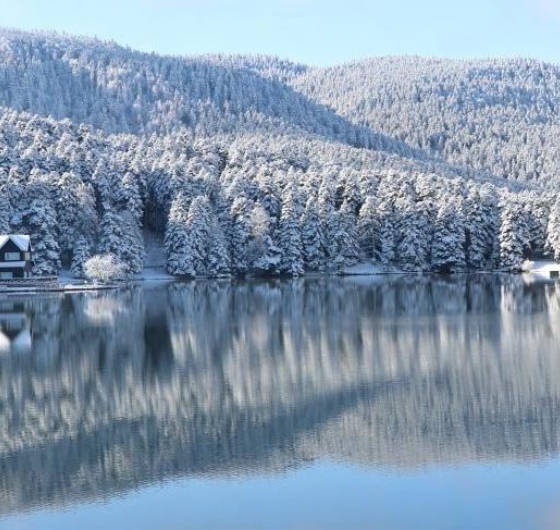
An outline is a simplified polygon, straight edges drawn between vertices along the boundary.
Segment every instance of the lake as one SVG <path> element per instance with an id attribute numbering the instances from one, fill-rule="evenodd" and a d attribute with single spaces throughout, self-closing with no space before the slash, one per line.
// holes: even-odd
<path id="1" fill-rule="evenodd" d="M 519 276 L 465 275 L 452 278 L 417 276 L 276 281 L 170 283 L 130 287 L 120 292 L 0 298 L 0 529 L 260 529 L 556 529 L 560 527 L 560 283 L 530 283 Z"/>

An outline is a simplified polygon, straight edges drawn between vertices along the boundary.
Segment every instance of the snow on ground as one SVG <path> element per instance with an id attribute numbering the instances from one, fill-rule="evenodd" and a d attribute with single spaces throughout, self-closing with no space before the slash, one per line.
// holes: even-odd
<path id="1" fill-rule="evenodd" d="M 132 278 L 133 282 L 173 281 L 175 278 L 167 273 L 166 268 L 167 257 L 162 237 L 147 230 L 143 233 L 145 248 L 145 254 L 144 267 L 143 271 Z M 88 282 L 80 278 L 76 278 L 69 270 L 65 269 L 59 272 L 58 279 L 60 286 L 60 290 L 68 291 L 79 290 L 92 290 L 106 288 L 106 286 Z"/>
<path id="2" fill-rule="evenodd" d="M 544 260 L 532 261 L 528 260 L 523 265 L 523 271 L 529 279 L 538 281 L 539 280 L 547 280 L 554 279 L 555 274 L 560 276 L 560 264 L 552 260 Z"/>
<path id="3" fill-rule="evenodd" d="M 82 279 L 76 278 L 70 270 L 66 269 L 61 269 L 58 274 L 58 280 L 60 284 L 67 285 L 77 285 L 85 283 Z"/>
<path id="4" fill-rule="evenodd" d="M 145 254 L 144 265 L 145 269 L 155 269 L 159 268 L 165 270 L 167 262 L 167 255 L 163 240 L 163 236 L 160 236 L 148 230 L 144 230 L 143 235 Z"/>
<path id="5" fill-rule="evenodd" d="M 154 267 L 152 268 L 145 268 L 140 274 L 136 275 L 131 279 L 134 281 L 171 281 L 177 278 L 167 273 L 165 267 Z"/>
<path id="6" fill-rule="evenodd" d="M 148 230 L 144 230 L 143 234 L 145 250 L 144 270 L 139 274 L 133 277 L 133 281 L 171 281 L 175 279 L 173 276 L 167 273 L 167 255 L 162 237 Z"/>
<path id="7" fill-rule="evenodd" d="M 343 275 L 348 276 L 366 276 L 384 274 L 391 274 L 403 272 L 393 268 L 382 265 L 370 263 L 371 262 L 363 262 L 350 267 L 346 267 L 343 271 Z"/>
<path id="8" fill-rule="evenodd" d="M 366 262 L 364 263 L 360 263 L 351 267 L 346 267 L 343 271 L 342 276 L 346 277 L 346 280 L 359 285 L 369 285 L 386 281 L 387 275 L 396 274 L 402 274 L 402 271 L 395 268 Z"/>

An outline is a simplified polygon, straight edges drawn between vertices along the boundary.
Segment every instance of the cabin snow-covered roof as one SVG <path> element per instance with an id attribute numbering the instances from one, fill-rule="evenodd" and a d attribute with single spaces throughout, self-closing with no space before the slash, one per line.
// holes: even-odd
<path id="1" fill-rule="evenodd" d="M 18 235 L 11 234 L 9 235 L 0 235 L 0 248 L 2 248 L 10 239 L 22 252 L 26 252 L 30 250 L 30 235 L 24 235 L 16 234 Z"/>

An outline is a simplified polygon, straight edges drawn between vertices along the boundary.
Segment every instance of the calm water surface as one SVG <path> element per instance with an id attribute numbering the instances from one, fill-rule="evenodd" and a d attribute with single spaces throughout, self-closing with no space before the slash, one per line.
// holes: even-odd
<path id="1" fill-rule="evenodd" d="M 560 284 L 528 283 L 519 277 L 484 275 L 451 279 L 406 277 L 367 282 L 340 279 L 233 283 L 208 282 L 137 287 L 120 292 L 0 299 L 0 529 L 297 529 L 560 529 Z"/>

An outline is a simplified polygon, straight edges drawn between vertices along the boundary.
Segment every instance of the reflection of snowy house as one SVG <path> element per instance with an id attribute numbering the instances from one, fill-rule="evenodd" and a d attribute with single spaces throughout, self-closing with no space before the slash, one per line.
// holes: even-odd
<path id="1" fill-rule="evenodd" d="M 31 277 L 32 272 L 32 251 L 30 239 L 29 235 L 0 235 L 0 280 L 8 280 L 16 278 L 27 278 Z"/>
<path id="2" fill-rule="evenodd" d="M 6 352 L 11 350 L 26 351 L 31 349 L 32 340 L 30 323 L 28 317 L 20 304 L 0 304 L 0 352 Z"/>

